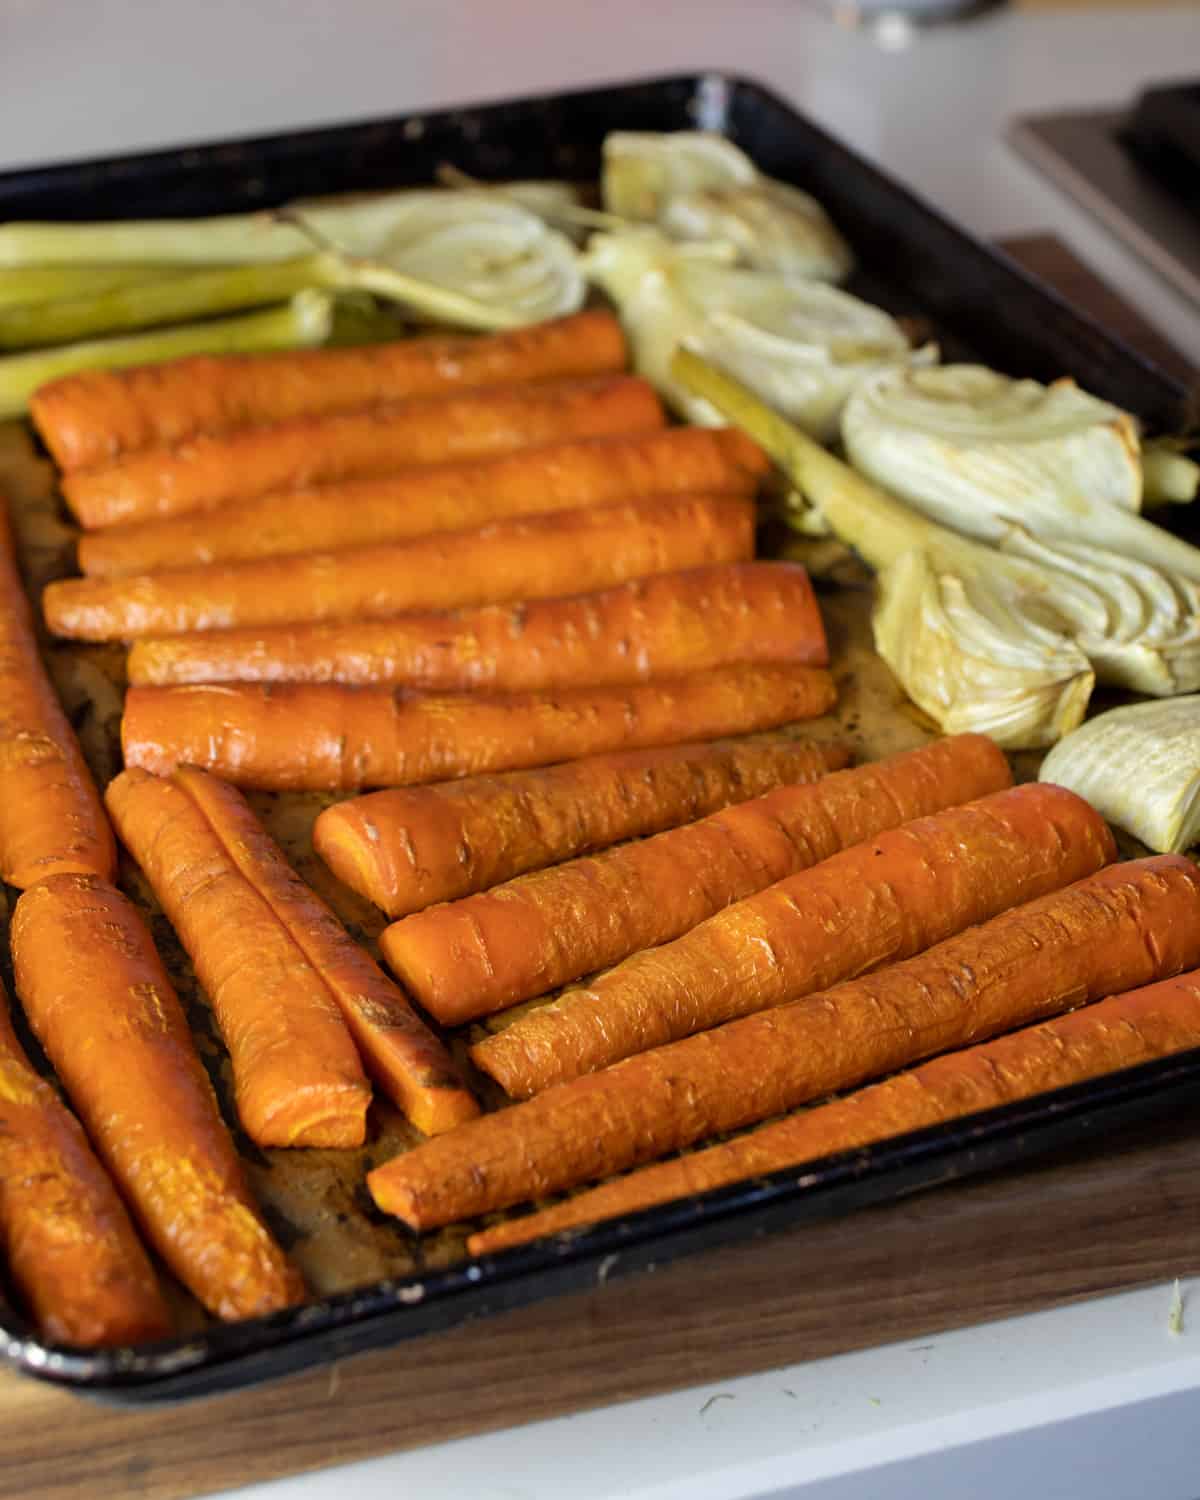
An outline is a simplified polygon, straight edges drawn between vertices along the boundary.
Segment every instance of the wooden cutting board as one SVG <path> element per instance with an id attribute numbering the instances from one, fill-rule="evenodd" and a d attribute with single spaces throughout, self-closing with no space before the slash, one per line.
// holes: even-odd
<path id="1" fill-rule="evenodd" d="M 1182 1118 L 1112 1134 L 1052 1158 L 841 1219 L 687 1259 L 671 1267 L 335 1364 L 267 1387 L 174 1407 L 136 1411 L 100 1406 L 31 1380 L 0 1374 L 0 1500 L 74 1500 L 81 1494 L 153 1500 L 190 1496 L 674 1389 L 1038 1309 L 1143 1283 L 1200 1274 L 1200 1119 Z M 1174 373 L 1189 376 L 1183 359 L 1054 239 L 1041 237 L 1006 243 L 1008 251 Z"/>

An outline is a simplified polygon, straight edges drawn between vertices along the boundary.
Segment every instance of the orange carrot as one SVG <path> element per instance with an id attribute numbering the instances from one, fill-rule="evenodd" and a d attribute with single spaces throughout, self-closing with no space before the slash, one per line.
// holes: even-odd
<path id="1" fill-rule="evenodd" d="M 295 684 L 275 686 L 252 684 L 130 688 L 126 696 L 122 733 L 125 763 L 165 775 L 181 764 L 199 765 L 240 786 L 273 790 L 354 790 L 365 787 L 400 786 L 541 765 L 608 750 L 643 748 L 695 738 L 749 732 L 818 716 L 833 706 L 833 680 L 825 670 L 778 664 L 739 665 L 618 688 L 566 689 L 551 695 L 421 695 L 401 689 Z"/>
<path id="2" fill-rule="evenodd" d="M 325 809 L 314 821 L 312 846 L 339 879 L 395 918 L 500 883 L 522 873 L 627 839 L 653 834 L 760 795 L 781 783 L 806 783 L 848 764 L 850 751 L 839 743 L 816 744 L 785 738 L 680 745 L 597 756 L 547 768 L 369 794 Z"/>
<path id="3" fill-rule="evenodd" d="M 617 372 L 626 364 L 626 347 L 619 323 L 610 313 L 598 310 L 487 337 L 429 337 L 363 347 L 311 350 L 267 355 L 196 357 L 116 371 L 94 369 L 42 385 L 30 402 L 33 421 L 56 462 L 65 471 L 97 466 L 128 453 L 208 433 L 340 411 L 384 401 L 430 396 L 483 386 Z"/>
<path id="4" fill-rule="evenodd" d="M 713 1134 L 748 1125 L 920 1060 L 1060 1013 L 1077 1005 L 1182 972 L 1200 963 L 1200 870 L 1183 857 L 1168 855 L 1109 867 L 1080 883 L 1004 914 L 879 973 L 671 1044 L 546 1091 L 530 1101 L 483 1117 L 380 1166 L 366 1180 L 377 1205 L 421 1231 L 541 1196 L 647 1162 Z"/>
<path id="5" fill-rule="evenodd" d="M 1012 779 L 1002 752 L 983 737 L 967 736 L 934 744 L 882 763 L 839 773 L 808 787 L 785 787 L 651 839 L 526 875 L 508 885 L 404 918 L 386 929 L 379 940 L 386 960 L 427 1010 L 449 1025 L 499 1010 L 622 960 L 631 953 L 672 940 L 726 906 L 889 827 L 1010 785 Z"/>
<path id="6" fill-rule="evenodd" d="M 749 559 L 753 554 L 754 506 L 742 497 L 683 497 L 499 521 L 473 530 L 441 533 L 385 546 L 169 571 L 137 578 L 60 580 L 49 585 L 42 599 L 48 627 L 57 635 L 96 641 L 322 620 L 380 619 L 405 612 L 549 597 L 610 586 L 626 579 L 712 563 Z"/>
<path id="7" fill-rule="evenodd" d="M 274 495 L 219 508 L 85 532 L 78 544 L 79 569 L 89 576 L 126 576 L 209 563 L 340 549 L 477 526 L 502 517 L 550 512 L 674 494 L 717 493 L 752 495 L 768 468 L 765 454 L 736 429 L 674 428 L 640 434 L 560 442 L 487 459 L 435 466 Z"/>
<path id="8" fill-rule="evenodd" d="M 240 872 L 198 808 L 178 786 L 133 769 L 112 781 L 105 797 L 119 835 L 141 867 L 189 955 L 213 1009 L 231 1058 L 239 1118 L 250 1137 L 262 1146 L 351 1146 L 363 1143 L 370 1090 L 353 1043 L 331 993 L 267 905 Z"/>
<path id="9" fill-rule="evenodd" d="M 153 1271 L 115 1188 L 92 1152 L 82 1129 L 50 1085 L 31 1069 L 13 1030 L 6 997 L 0 992 L 0 1247 L 14 1286 L 42 1336 L 51 1342 L 80 1346 L 133 1344 L 165 1337 L 171 1332 L 170 1317 Z"/>
<path id="10" fill-rule="evenodd" d="M 1092 873 L 1116 856 L 1108 826 L 1082 799 L 1057 786 L 1031 784 L 1012 788 L 905 823 L 733 904 L 664 946 L 646 950 L 475 1046 L 472 1058 L 514 1097 L 527 1097 L 545 1088 L 726 1021 L 776 1006 L 920 952 L 963 928 Z"/>
<path id="11" fill-rule="evenodd" d="M 116 866 L 113 836 L 83 756 L 39 658 L 32 615 L 16 563 L 12 533 L 6 505 L 0 499 L 0 874 L 5 882 L 22 888 L 58 872 L 94 873 L 110 879 Z"/>
<path id="12" fill-rule="evenodd" d="M 1062 1017 L 939 1058 L 846 1097 L 787 1118 L 720 1145 L 639 1170 L 535 1214 L 495 1226 L 470 1237 L 467 1247 L 478 1256 L 560 1231 L 631 1213 L 654 1205 L 792 1167 L 1065 1086 L 1200 1045 L 1200 971 L 1193 972 L 1106 999 Z"/>
<path id="13" fill-rule="evenodd" d="M 195 633 L 135 642 L 128 657 L 127 680 L 136 685 L 245 681 L 398 684 L 426 691 L 538 691 L 574 685 L 616 685 L 738 661 L 787 661 L 824 666 L 829 662 L 826 639 L 816 598 L 803 567 L 783 561 L 720 564 L 640 578 L 594 593 L 448 612 L 410 613 L 379 621 L 361 620 Z"/>
<path id="14" fill-rule="evenodd" d="M 476 1116 L 480 1110 L 445 1047 L 416 1015 L 400 990 L 384 975 L 368 954 L 351 940 L 327 906 L 301 880 L 235 789 L 195 768 L 181 768 L 173 778 L 201 811 L 240 873 L 266 903 L 331 990 L 366 1065 L 396 1105 L 424 1134 L 435 1134 Z"/>
<path id="15" fill-rule="evenodd" d="M 155 1249 L 174 1273 L 209 1311 L 228 1320 L 261 1315 L 304 1300 L 304 1282 L 272 1237 L 250 1193 L 179 1002 L 142 921 L 124 895 L 93 876 L 61 875 L 28 890 L 17 903 L 12 930 L 14 973 L 26 1015 L 102 1157 Z"/>
<path id="16" fill-rule="evenodd" d="M 379 405 L 210 436 L 201 435 L 172 446 L 145 449 L 104 467 L 73 472 L 63 480 L 63 495 L 80 524 L 89 528 L 201 510 L 282 490 L 393 472 L 397 469 L 476 458 L 567 439 L 654 430 L 666 425 L 662 406 L 650 385 L 635 377 L 607 376 L 584 380 L 490 388 L 456 395 Z"/>

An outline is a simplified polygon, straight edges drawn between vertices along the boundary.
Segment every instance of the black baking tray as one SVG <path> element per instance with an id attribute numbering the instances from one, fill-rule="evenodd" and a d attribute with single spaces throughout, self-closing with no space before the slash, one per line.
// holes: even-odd
<path id="1" fill-rule="evenodd" d="M 487 180 L 528 176 L 596 180 L 603 136 L 613 128 L 665 131 L 701 127 L 726 131 L 767 172 L 814 193 L 845 232 L 861 264 L 854 285 L 896 309 L 927 319 L 948 352 L 965 352 L 1014 374 L 1049 380 L 1068 371 L 1092 391 L 1136 413 L 1149 430 L 1177 431 L 1188 419 L 1187 393 L 1180 385 L 995 250 L 982 245 L 771 93 L 751 81 L 708 72 L 356 124 L 0 174 L 0 219 L 79 220 L 216 213 L 272 206 L 300 196 L 426 183 L 445 161 Z M 1199 1049 L 881 1144 L 443 1270 L 375 1284 L 279 1314 L 135 1349 L 81 1353 L 40 1342 L 13 1310 L 0 1306 L 0 1356 L 26 1373 L 114 1402 L 145 1404 L 223 1391 L 419 1335 L 654 1267 L 691 1253 L 802 1225 L 1104 1135 L 1153 1115 L 1190 1110 L 1200 1101 Z"/>

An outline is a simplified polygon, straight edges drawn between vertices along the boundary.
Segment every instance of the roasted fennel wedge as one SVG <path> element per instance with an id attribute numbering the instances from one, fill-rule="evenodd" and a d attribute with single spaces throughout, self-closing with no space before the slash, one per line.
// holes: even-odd
<path id="1" fill-rule="evenodd" d="M 1046 756 L 1039 778 L 1065 786 L 1087 799 L 1106 819 L 1131 833 L 1156 852 L 1179 852 L 1200 841 L 1200 696 L 1191 695 L 1166 701 L 1133 704 L 1104 712 L 1069 735 Z"/>

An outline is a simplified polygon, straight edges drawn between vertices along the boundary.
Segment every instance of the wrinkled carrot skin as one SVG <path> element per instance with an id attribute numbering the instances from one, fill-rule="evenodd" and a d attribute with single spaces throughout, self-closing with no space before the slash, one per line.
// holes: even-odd
<path id="1" fill-rule="evenodd" d="M 199 809 L 178 786 L 136 770 L 123 772 L 108 786 L 106 801 L 120 837 L 142 869 L 187 952 L 211 1004 L 230 1055 L 239 1117 L 249 1136 L 259 1145 L 345 1147 L 362 1145 L 370 1093 L 354 1044 L 330 991 L 264 901 L 240 873 Z"/>
<path id="2" fill-rule="evenodd" d="M 1061 787 L 1032 785 L 1012 788 L 905 823 L 729 906 L 674 941 L 636 954 L 582 988 L 574 989 L 473 1048 L 472 1058 L 514 1097 L 525 1098 L 550 1086 L 727 1021 L 791 1001 L 913 955 L 998 912 L 1086 877 L 1116 856 L 1114 840 L 1102 818 L 1081 799 Z"/>
<path id="3" fill-rule="evenodd" d="M 17 565 L 7 506 L 0 499 L 0 874 L 5 882 L 21 888 L 59 872 L 93 873 L 111 879 L 115 869 L 115 848 L 112 832 L 76 739 L 41 662 L 31 612 Z"/>
<path id="4" fill-rule="evenodd" d="M 342 790 L 407 785 L 544 765 L 595 753 L 763 730 L 826 713 L 836 699 L 833 681 L 827 670 L 780 664 L 735 665 L 618 688 L 568 688 L 552 694 L 424 695 L 393 688 L 355 688 L 337 684 L 264 686 L 256 684 L 129 688 L 121 730 L 125 763 L 165 776 L 182 764 L 198 765 L 241 787 L 271 790 Z"/>
<path id="5" fill-rule="evenodd" d="M 81 1126 L 62 1104 L 54 1089 L 31 1068 L 13 1030 L 6 997 L 0 994 L 0 1252 L 13 1283 L 41 1336 L 50 1342 L 83 1347 L 132 1345 L 165 1337 L 171 1332 L 170 1316 L 149 1261 L 114 1186 L 90 1148 Z"/>
<path id="6" fill-rule="evenodd" d="M 753 557 L 754 503 L 742 497 L 695 496 L 504 520 L 470 530 L 440 533 L 389 545 L 164 572 L 135 578 L 58 580 L 44 590 L 43 611 L 49 629 L 57 635 L 91 641 L 129 640 L 149 636 L 320 621 L 382 619 L 406 612 L 554 597 L 609 587 L 631 578 Z"/>
<path id="7" fill-rule="evenodd" d="M 714 1134 L 754 1123 L 934 1055 L 1039 1021 L 1095 999 L 1175 975 L 1200 964 L 1200 871 L 1182 856 L 1168 855 L 1109 867 L 1077 884 L 1006 913 L 878 973 L 634 1057 L 461 1127 L 379 1167 L 366 1180 L 377 1205 L 421 1231 L 542 1196 L 646 1162 Z"/>
<path id="8" fill-rule="evenodd" d="M 332 992 L 367 1068 L 402 1112 L 426 1135 L 439 1133 L 478 1115 L 479 1107 L 446 1049 L 417 1016 L 400 990 L 386 977 L 366 952 L 352 941 L 328 907 L 304 884 L 235 789 L 200 770 L 188 767 L 177 771 L 174 779 L 202 813 L 242 875 L 268 905 Z"/>
<path id="9" fill-rule="evenodd" d="M 272 1237 L 250 1193 L 179 1002 L 142 921 L 124 895 L 94 876 L 61 875 L 32 888 L 17 902 L 12 927 L 14 974 L 25 1012 L 98 1151 L 138 1219 L 147 1238 L 175 1274 L 209 1311 L 225 1319 L 259 1316 L 304 1300 L 304 1282 Z"/>
<path id="10" fill-rule="evenodd" d="M 63 496 L 79 523 L 88 528 L 191 512 L 286 490 L 388 473 L 411 467 L 477 458 L 568 439 L 650 431 L 665 427 L 664 409 L 650 385 L 636 377 L 606 376 L 585 380 L 491 388 L 455 395 L 385 404 L 209 436 L 200 435 L 175 445 L 146 449 L 108 465 L 67 474 L 62 483 Z"/>
<path id="11" fill-rule="evenodd" d="M 513 883 L 408 917 L 386 928 L 379 941 L 387 962 L 426 1009 L 447 1025 L 498 1011 L 681 935 L 723 908 L 886 828 L 1010 785 L 1012 777 L 1003 754 L 989 740 L 972 736 L 936 744 L 883 763 L 836 774 L 808 787 L 784 787 L 650 839 L 526 875 Z"/>
<path id="12" fill-rule="evenodd" d="M 495 885 L 525 872 L 627 839 L 654 834 L 762 794 L 780 784 L 807 783 L 849 764 L 850 749 L 839 743 L 817 743 L 783 738 L 691 744 L 591 757 L 543 769 L 476 778 L 413 789 L 390 789 L 340 803 L 319 813 L 313 828 L 313 847 L 338 878 L 394 918 Z"/>
<path id="13" fill-rule="evenodd" d="M 207 433 L 324 414 L 387 401 L 432 396 L 475 387 L 618 372 L 626 366 L 627 352 L 619 323 L 611 314 L 598 310 L 487 337 L 429 337 L 363 347 L 309 350 L 280 354 L 188 358 L 118 371 L 91 371 L 59 379 L 41 387 L 30 402 L 33 422 L 60 469 L 67 471 L 109 463 L 121 455 Z"/>
<path id="14" fill-rule="evenodd" d="M 197 633 L 135 642 L 127 658 L 127 680 L 138 685 L 208 682 L 340 682 L 358 685 L 397 684 L 425 691 L 540 691 L 573 685 L 611 686 L 739 661 L 789 661 L 818 666 L 828 665 L 827 641 L 815 595 L 803 567 L 785 562 L 751 562 L 714 565 L 640 578 L 599 591 L 560 598 L 366 620 Z"/>
<path id="15" fill-rule="evenodd" d="M 545 513 L 675 494 L 723 493 L 751 496 L 769 467 L 762 450 L 736 429 L 672 428 L 635 435 L 585 439 L 551 444 L 478 461 L 410 469 L 379 478 L 351 480 L 167 518 L 104 528 L 83 534 L 78 543 L 79 570 L 88 576 L 129 576 L 167 569 L 393 542 L 429 533 L 475 527 L 506 516 Z"/>
<path id="16" fill-rule="evenodd" d="M 731 1141 L 634 1172 L 540 1212 L 487 1229 L 468 1238 L 468 1248 L 475 1256 L 502 1250 L 548 1234 L 623 1215 L 870 1144 L 1200 1046 L 1200 970 L 1106 999 L 1067 1015 L 943 1057 L 841 1099 L 786 1118 Z"/>

